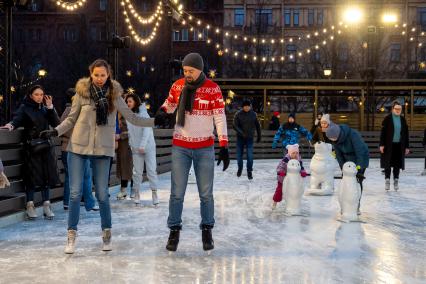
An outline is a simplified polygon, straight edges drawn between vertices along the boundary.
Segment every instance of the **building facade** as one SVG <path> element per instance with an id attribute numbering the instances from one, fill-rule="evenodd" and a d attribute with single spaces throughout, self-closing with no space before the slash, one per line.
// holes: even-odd
<path id="1" fill-rule="evenodd" d="M 353 1 L 319 0 L 290 0 L 286 1 L 266 0 L 224 0 L 224 28 L 230 31 L 230 36 L 224 38 L 223 55 L 228 57 L 229 64 L 224 65 L 223 77 L 284 78 L 322 78 L 331 76 L 333 78 L 362 78 L 368 68 L 374 67 L 376 78 L 401 78 L 413 76 L 422 76 L 425 70 L 426 52 L 426 38 L 423 33 L 426 29 L 426 3 L 422 1 Z M 355 7 L 362 12 L 361 22 L 351 24 L 344 20 L 345 13 L 348 7 Z M 396 15 L 396 23 L 384 23 L 381 16 L 386 13 Z M 324 75 L 324 70 L 331 69 L 331 75 Z M 256 42 L 251 41 L 252 37 L 258 39 Z M 246 42 L 243 37 L 249 37 Z M 238 35 L 237 39 L 231 35 Z"/>

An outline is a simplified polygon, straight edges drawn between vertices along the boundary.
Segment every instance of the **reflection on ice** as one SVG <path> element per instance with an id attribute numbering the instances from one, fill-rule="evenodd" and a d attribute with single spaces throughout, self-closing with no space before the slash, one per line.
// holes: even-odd
<path id="1" fill-rule="evenodd" d="M 272 283 L 426 283 L 426 234 L 425 230 L 426 178 L 418 176 L 423 160 L 407 160 L 407 170 L 401 175 L 399 192 L 384 192 L 383 181 L 377 161 L 372 161 L 371 168 L 367 170 L 364 193 L 361 209 L 364 223 L 342 223 L 337 221 L 339 207 L 336 196 L 304 196 L 302 200 L 302 211 L 306 216 L 285 217 L 283 204 L 279 204 L 275 210 L 271 211 L 272 197 L 275 187 L 275 161 L 255 161 L 254 181 L 249 182 L 245 176 L 236 178 L 236 164 L 232 162 L 228 171 L 217 170 L 215 181 L 216 226 L 213 232 L 216 247 L 211 256 L 202 251 L 201 234 L 198 228 L 199 220 L 199 201 L 195 183 L 188 186 L 183 215 L 184 225 L 178 251 L 170 257 L 165 249 L 168 232 L 166 225 L 170 179 L 170 174 L 161 175 L 159 195 L 161 203 L 157 209 L 145 202 L 143 207 L 135 207 L 132 202 L 112 200 L 113 220 L 113 252 L 107 253 L 100 252 L 101 242 L 100 221 L 97 213 L 82 212 L 76 254 L 70 257 L 63 254 L 63 249 L 66 239 L 66 214 L 61 211 L 59 203 L 55 208 L 57 217 L 52 223 L 41 219 L 34 222 L 24 222 L 0 229 L 0 283 L 217 283 Z M 150 191 L 142 194 L 142 200 L 150 200 Z"/>

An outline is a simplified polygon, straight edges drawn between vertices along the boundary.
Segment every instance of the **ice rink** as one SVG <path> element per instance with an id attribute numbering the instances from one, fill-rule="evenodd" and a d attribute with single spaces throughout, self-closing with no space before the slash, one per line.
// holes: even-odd
<path id="1" fill-rule="evenodd" d="M 201 233 L 198 228 L 200 222 L 198 194 L 195 183 L 188 186 L 183 215 L 183 229 L 178 251 L 170 256 L 165 249 L 168 233 L 166 224 L 170 186 L 170 173 L 161 175 L 159 194 L 161 203 L 157 209 L 150 205 L 151 194 L 144 183 L 143 204 L 137 208 L 131 200 L 119 201 L 115 199 L 118 188 L 113 188 L 111 192 L 113 227 L 113 252 L 101 252 L 101 234 L 99 213 L 82 210 L 75 254 L 70 256 L 63 253 L 66 240 L 67 213 L 63 211 L 61 202 L 54 205 L 56 217 L 52 222 L 39 218 L 35 221 L 22 222 L 0 229 L 0 283 L 411 283 L 426 283 L 426 176 L 420 176 L 423 166 L 423 159 L 406 159 L 406 171 L 401 173 L 399 191 L 384 192 L 384 177 L 380 172 L 378 160 L 372 160 L 367 171 L 361 209 L 363 222 L 346 224 L 336 221 L 339 207 L 336 196 L 304 196 L 302 204 L 305 217 L 285 217 L 283 204 L 279 204 L 275 211 L 271 210 L 272 197 L 276 183 L 275 167 L 279 160 L 263 160 L 254 162 L 254 181 L 248 181 L 245 171 L 240 179 L 236 177 L 236 161 L 232 161 L 228 170 L 223 172 L 216 167 L 215 186 L 216 227 L 212 230 L 216 249 L 209 256 L 202 250 Z M 309 186 L 309 176 L 304 185 Z M 335 179 L 335 186 L 341 180 Z"/>

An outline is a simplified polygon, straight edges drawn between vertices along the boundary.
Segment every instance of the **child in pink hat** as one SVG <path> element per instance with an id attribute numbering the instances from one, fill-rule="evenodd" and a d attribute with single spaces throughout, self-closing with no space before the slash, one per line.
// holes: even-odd
<path id="1" fill-rule="evenodd" d="M 284 177 L 286 176 L 287 170 L 287 166 L 288 162 L 292 159 L 294 159 L 298 160 L 301 166 L 300 176 L 301 175 L 304 179 L 307 175 L 307 174 L 303 166 L 303 164 L 299 151 L 299 146 L 298 144 L 294 144 L 292 145 L 287 145 L 287 153 L 279 163 L 277 167 L 277 185 L 273 198 L 273 203 L 272 208 L 274 209 L 276 207 L 277 203 L 282 201 L 282 189 Z"/>

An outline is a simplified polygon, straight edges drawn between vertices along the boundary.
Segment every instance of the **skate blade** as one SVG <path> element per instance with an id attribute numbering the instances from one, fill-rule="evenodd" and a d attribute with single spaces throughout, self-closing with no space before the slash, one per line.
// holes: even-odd
<path id="1" fill-rule="evenodd" d="M 54 218 L 54 216 L 44 216 L 44 219 L 49 220 L 53 220 Z"/>
<path id="2" fill-rule="evenodd" d="M 27 215 L 26 214 L 25 219 L 28 221 L 32 221 L 36 220 L 37 217 L 30 217 Z"/>

